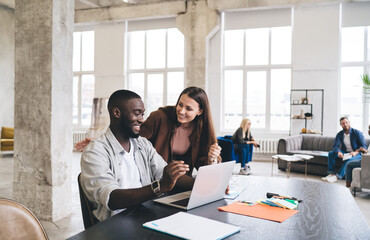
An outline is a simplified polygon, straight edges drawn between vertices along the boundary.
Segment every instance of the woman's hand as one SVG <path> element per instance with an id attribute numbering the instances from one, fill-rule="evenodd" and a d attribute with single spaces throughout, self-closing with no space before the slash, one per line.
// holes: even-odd
<path id="1" fill-rule="evenodd" d="M 208 165 L 215 164 L 219 163 L 218 162 L 218 156 L 220 155 L 221 151 L 221 147 L 216 143 L 212 145 L 211 144 L 208 154 Z"/>
<path id="2" fill-rule="evenodd" d="M 85 138 L 85 139 L 75 144 L 75 146 L 74 146 L 77 151 L 83 152 L 87 145 L 90 143 L 91 139 L 89 138 Z"/>

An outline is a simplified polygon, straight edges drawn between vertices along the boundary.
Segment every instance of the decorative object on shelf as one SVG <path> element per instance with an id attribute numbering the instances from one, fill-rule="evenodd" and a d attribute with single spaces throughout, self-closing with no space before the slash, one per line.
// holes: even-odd
<path id="1" fill-rule="evenodd" d="M 305 97 L 302 97 L 301 99 L 301 103 L 304 104 L 308 104 L 309 102 L 309 98 Z"/>
<path id="2" fill-rule="evenodd" d="M 313 113 L 307 112 L 304 114 L 306 119 L 312 119 L 312 114 Z"/>
<path id="3" fill-rule="evenodd" d="M 298 105 L 299 104 L 299 100 L 293 100 L 293 105 Z"/>
<path id="4" fill-rule="evenodd" d="M 302 108 L 300 114 L 300 119 L 304 119 L 305 118 L 304 111 Z"/>
<path id="5" fill-rule="evenodd" d="M 363 88 L 364 102 L 370 102 L 370 82 L 369 75 L 367 74 L 363 74 L 365 75 L 361 75 L 361 78 L 363 82 Z"/>

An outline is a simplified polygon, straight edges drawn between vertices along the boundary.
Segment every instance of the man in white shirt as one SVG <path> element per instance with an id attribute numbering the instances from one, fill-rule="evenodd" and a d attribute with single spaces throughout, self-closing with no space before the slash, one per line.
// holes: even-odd
<path id="1" fill-rule="evenodd" d="M 195 180 L 186 174 L 190 167 L 182 161 L 173 161 L 167 165 L 148 140 L 139 136 L 140 127 L 143 122 L 144 109 L 144 105 L 139 95 L 133 92 L 126 90 L 118 90 L 111 95 L 108 104 L 108 109 L 110 117 L 110 125 L 106 132 L 100 137 L 89 144 L 83 153 L 81 159 L 81 185 L 89 200 L 93 206 L 93 213 L 100 222 L 119 212 L 129 207 L 145 202 L 173 189 L 175 185 L 180 188 L 186 190 L 191 189 Z"/>
<path id="2" fill-rule="evenodd" d="M 365 140 L 363 134 L 358 130 L 351 128 L 349 119 L 346 117 L 340 117 L 340 124 L 343 130 L 340 131 L 336 136 L 333 147 L 333 151 L 330 151 L 328 157 L 328 171 L 329 175 L 321 179 L 330 182 L 334 182 L 346 176 L 346 181 L 353 176 L 350 174 L 346 174 L 346 168 L 347 164 L 353 161 L 361 161 L 361 153 L 360 151 L 361 147 L 366 149 L 367 148 Z M 338 173 L 335 175 L 335 164 L 337 160 L 341 162 L 341 167 Z M 349 159 L 344 155 L 347 154 L 348 158 Z"/>

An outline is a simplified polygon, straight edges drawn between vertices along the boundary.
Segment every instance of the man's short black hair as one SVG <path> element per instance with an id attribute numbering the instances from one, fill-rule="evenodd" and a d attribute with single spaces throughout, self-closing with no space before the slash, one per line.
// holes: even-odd
<path id="1" fill-rule="evenodd" d="M 340 118 L 340 122 L 345 119 L 349 121 L 348 117 L 345 116 Z"/>
<path id="2" fill-rule="evenodd" d="M 120 107 L 122 101 L 128 101 L 128 100 L 137 98 L 141 99 L 141 97 L 137 94 L 136 93 L 129 90 L 116 90 L 110 97 L 108 103 L 108 110 L 111 115 L 111 112 L 114 107 Z"/>

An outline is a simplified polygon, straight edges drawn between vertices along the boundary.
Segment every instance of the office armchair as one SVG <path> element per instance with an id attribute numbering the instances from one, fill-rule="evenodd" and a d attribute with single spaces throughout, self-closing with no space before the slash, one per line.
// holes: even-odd
<path id="1" fill-rule="evenodd" d="M 36 240 L 47 240 L 48 238 L 44 228 L 40 222 L 34 214 L 27 208 L 21 204 L 13 200 L 2 198 L 0 198 L 0 239 L 5 240 L 16 240 L 21 239 Z"/>
<path id="2" fill-rule="evenodd" d="M 222 162 L 236 160 L 234 161 L 239 162 L 239 155 L 234 149 L 234 145 L 231 139 L 231 137 L 230 135 L 226 135 L 223 137 L 217 137 L 218 145 L 222 148 L 221 153 Z"/>
<path id="3" fill-rule="evenodd" d="M 360 190 L 361 188 L 370 189 L 370 153 L 368 153 L 362 155 L 361 166 L 361 168 L 357 168 L 353 169 L 352 174 L 352 181 L 351 186 L 353 190 L 354 196 L 356 196 L 356 191 Z"/>
<path id="4" fill-rule="evenodd" d="M 94 225 L 100 221 L 94 216 L 94 215 L 92 211 L 92 205 L 90 201 L 88 199 L 82 188 L 80 181 L 80 178 L 81 172 L 78 176 L 78 183 L 80 199 L 82 215 L 85 229 L 86 229 Z"/>

